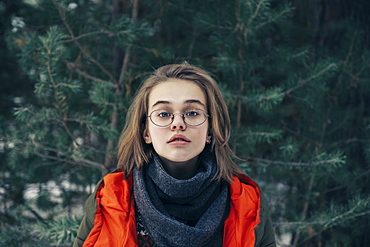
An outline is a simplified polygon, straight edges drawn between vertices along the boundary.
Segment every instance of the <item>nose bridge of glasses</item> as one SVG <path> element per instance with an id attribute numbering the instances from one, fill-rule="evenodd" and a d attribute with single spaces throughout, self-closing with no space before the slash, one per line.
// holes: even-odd
<path id="1" fill-rule="evenodd" d="M 180 115 L 183 122 L 185 123 L 185 114 L 183 113 L 178 112 L 176 113 L 172 113 L 172 123 L 175 119 L 176 115 Z"/>

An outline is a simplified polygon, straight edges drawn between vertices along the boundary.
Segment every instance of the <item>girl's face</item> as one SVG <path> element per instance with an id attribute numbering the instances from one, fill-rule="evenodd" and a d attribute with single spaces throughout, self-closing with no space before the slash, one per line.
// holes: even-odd
<path id="1" fill-rule="evenodd" d="M 185 123 L 181 114 L 190 109 L 198 109 L 203 110 L 207 115 L 206 97 L 201 88 L 192 81 L 177 79 L 170 79 L 153 87 L 149 95 L 148 106 L 148 111 L 147 115 L 150 115 L 153 111 L 162 109 L 174 114 L 174 118 L 172 123 L 166 127 L 162 127 L 155 125 L 148 117 L 147 126 L 143 134 L 146 144 L 152 144 L 155 151 L 161 158 L 164 163 L 168 162 L 172 164 L 181 163 L 192 162 L 196 161 L 198 156 L 203 150 L 207 141 L 211 141 L 208 132 L 209 122 L 208 118 L 200 126 L 190 126 Z M 153 116 L 165 117 L 169 116 L 168 112 L 156 111 Z M 195 112 L 190 112 L 187 116 L 192 116 Z"/>

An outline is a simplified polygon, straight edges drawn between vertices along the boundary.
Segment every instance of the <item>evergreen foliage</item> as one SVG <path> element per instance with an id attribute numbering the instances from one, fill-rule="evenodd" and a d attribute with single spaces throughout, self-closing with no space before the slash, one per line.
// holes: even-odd
<path id="1" fill-rule="evenodd" d="M 370 199 L 369 195 L 370 165 L 370 141 L 369 137 L 370 115 L 370 77 L 368 68 L 370 63 L 368 19 L 367 15 L 348 1 L 313 1 L 311 5 L 304 1 L 244 0 L 222 1 L 183 1 L 179 0 L 159 1 L 100 1 L 39 0 L 35 1 L 15 1 L 18 5 L 13 16 L 8 16 L 6 37 L 9 57 L 17 56 L 21 80 L 32 83 L 33 92 L 18 89 L 6 98 L 17 97 L 21 99 L 13 103 L 14 117 L 7 113 L 1 113 L 0 148 L 1 156 L 0 179 L 0 246 L 70 246 L 78 228 L 84 201 L 102 176 L 115 168 L 116 145 L 130 102 L 141 82 L 153 69 L 165 64 L 185 61 L 202 67 L 211 72 L 219 82 L 229 107 L 233 128 L 231 143 L 236 155 L 242 159 L 236 161 L 261 187 L 268 197 L 279 246 L 369 246 Z M 1 13 L 14 8 L 14 4 L 1 4 Z M 11 24 L 11 20 L 21 20 L 22 24 Z M 357 10 L 356 19 L 350 14 Z"/>

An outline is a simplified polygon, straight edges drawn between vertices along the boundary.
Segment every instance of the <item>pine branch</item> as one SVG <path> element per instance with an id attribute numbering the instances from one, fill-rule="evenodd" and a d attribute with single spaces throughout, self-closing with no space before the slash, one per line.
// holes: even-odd
<path id="1" fill-rule="evenodd" d="M 254 19 L 256 18 L 260 10 L 262 5 L 265 1 L 266 0 L 260 0 L 253 14 L 250 18 L 249 22 L 251 23 L 253 20 Z"/>
<path id="2" fill-rule="evenodd" d="M 65 15 L 58 4 L 57 4 L 55 0 L 52 0 L 52 1 L 60 16 L 72 39 L 76 45 L 87 58 L 93 63 L 105 74 L 109 77 L 112 82 L 117 83 L 116 79 L 95 59 L 92 56 L 88 51 L 88 50 L 81 45 L 78 41 L 79 40 L 75 40 L 75 36 L 73 31 L 69 24 Z"/>
<path id="3" fill-rule="evenodd" d="M 39 157 L 43 158 L 44 159 L 53 160 L 56 162 L 61 163 L 65 163 L 78 166 L 82 166 L 92 168 L 90 167 L 95 168 L 103 172 L 102 173 L 102 174 L 106 174 L 108 172 L 107 168 L 104 164 L 90 160 L 85 158 L 80 155 L 75 155 L 78 153 L 74 152 L 73 154 L 69 153 L 67 153 L 59 149 L 54 148 L 45 146 L 39 142 L 33 141 L 33 145 L 39 149 L 58 154 L 58 156 L 49 155 L 41 152 L 36 149 L 33 150 L 33 153 Z M 94 152 L 99 153 L 103 153 L 103 152 L 99 150 L 95 150 Z M 62 158 L 62 156 L 67 157 L 71 157 L 71 159 L 69 158 Z M 92 148 L 86 147 L 90 150 L 94 150 Z M 42 166 L 46 164 L 44 164 L 39 164 L 39 166 Z"/>
<path id="4" fill-rule="evenodd" d="M 114 148 L 114 141 L 113 139 L 109 139 L 106 146 L 105 159 L 104 163 L 106 168 L 110 166 L 113 159 L 111 155 L 111 150 L 115 149 Z M 118 119 L 118 111 L 117 107 L 114 107 L 111 116 L 111 128 L 116 129 L 117 129 Z"/>
<path id="5" fill-rule="evenodd" d="M 268 24 L 274 23 L 275 22 L 279 19 L 286 14 L 291 11 L 289 8 L 286 8 L 282 10 L 279 14 L 268 20 L 259 24 L 260 25 L 255 26 L 255 30 L 258 30 Z"/>
<path id="6" fill-rule="evenodd" d="M 65 121 L 70 122 L 77 122 L 75 123 L 83 124 L 89 127 L 90 128 L 101 130 L 105 132 L 110 132 L 113 130 L 105 126 L 100 123 L 97 125 L 93 124 L 90 122 L 84 119 L 76 118 L 66 118 Z"/>
<path id="7" fill-rule="evenodd" d="M 248 157 L 247 159 L 262 163 L 264 163 L 270 165 L 275 165 L 294 166 L 298 166 L 305 167 L 303 166 L 312 167 L 319 166 L 323 164 L 335 164 L 343 162 L 342 157 L 338 156 L 340 157 L 335 157 L 333 158 L 315 161 L 307 162 L 290 162 L 271 160 L 253 157 Z"/>
<path id="8" fill-rule="evenodd" d="M 98 30 L 100 31 L 95 31 L 82 34 L 79 34 L 81 35 L 74 37 L 73 39 L 65 40 L 64 40 L 60 43 L 68 43 L 77 41 L 77 40 L 91 36 L 99 35 L 100 34 L 104 34 L 108 35 L 108 37 L 117 35 L 114 32 L 105 30 Z M 122 31 L 117 34 L 128 33 L 129 33 L 129 31 Z"/>
<path id="9" fill-rule="evenodd" d="M 37 225 L 33 232 L 44 242 L 46 242 L 54 246 L 69 246 L 72 244 L 75 237 L 77 233 L 80 220 L 75 217 L 61 217 L 49 222 L 48 225 Z"/>
<path id="10" fill-rule="evenodd" d="M 285 91 L 281 93 L 285 95 L 289 94 L 294 91 L 302 87 L 306 84 L 314 80 L 332 69 L 337 68 L 337 65 L 333 63 L 331 63 L 326 67 L 315 74 L 306 79 L 303 79 L 298 82 L 298 85 Z"/>
<path id="11" fill-rule="evenodd" d="M 226 93 L 225 95 L 240 99 L 246 102 L 254 102 L 258 103 L 261 102 L 265 102 L 267 103 L 271 101 L 275 104 L 281 102 L 281 101 L 285 96 L 290 94 L 294 91 L 299 89 L 300 88 L 313 81 L 319 77 L 323 75 L 329 71 L 337 67 L 337 65 L 333 63 L 331 63 L 323 69 L 319 71 L 313 75 L 305 79 L 303 79 L 299 80 L 296 86 L 291 88 L 284 91 L 283 91 L 279 88 L 274 88 L 266 90 L 262 93 L 258 92 L 253 93 L 258 95 L 252 97 L 239 94 Z M 238 91 L 242 92 L 242 89 Z"/>
<path id="12" fill-rule="evenodd" d="M 68 157 L 71 155 L 64 152 L 62 150 L 50 147 L 48 147 L 44 145 L 39 142 L 33 141 L 33 144 L 38 147 L 44 150 L 56 153 L 61 155 L 62 156 Z M 104 152 L 97 149 L 92 148 L 94 147 L 86 146 L 84 144 L 84 146 L 86 149 L 94 151 L 96 153 L 98 153 L 103 154 Z M 79 148 L 80 148 L 80 146 L 76 146 Z"/>
<path id="13" fill-rule="evenodd" d="M 354 214 L 352 213 L 360 206 L 361 202 L 360 200 L 355 206 L 346 212 L 335 217 L 331 220 L 329 222 L 321 221 L 317 222 L 318 224 L 326 226 L 321 229 L 313 234 L 300 241 L 297 245 L 300 245 L 308 241 L 318 235 L 331 228 L 335 225 L 338 224 L 344 220 L 342 219 L 349 220 L 356 219 L 356 218 L 365 216 L 370 215 L 370 210 Z M 328 223 L 332 223 L 332 225 L 327 225 Z M 351 215 L 351 216 L 346 218 L 347 215 Z"/>
<path id="14" fill-rule="evenodd" d="M 294 228 L 296 229 L 297 227 L 302 229 L 302 228 L 310 226 L 320 225 L 324 225 L 328 222 L 323 220 L 315 221 L 305 221 L 301 220 L 303 221 L 289 222 L 281 221 L 277 221 L 273 222 L 273 226 L 276 227 L 284 227 L 286 226 L 290 228 Z M 353 214 L 349 217 L 346 218 L 349 220 L 351 220 L 360 217 L 362 217 L 370 215 L 370 210 L 369 210 Z M 345 215 L 350 215 L 349 211 L 348 211 L 344 213 L 336 216 L 337 220 L 341 219 L 339 218 L 344 218 Z M 323 228 L 323 230 L 327 230 L 329 228 L 327 227 L 325 228 Z M 350 211 L 354 211 L 353 207 Z M 324 231 L 320 231 L 320 233 L 322 232 Z M 355 206 L 358 207 L 359 205 Z"/>
<path id="15" fill-rule="evenodd" d="M 123 83 L 125 74 L 127 73 L 128 66 L 131 54 L 131 45 L 128 45 L 126 48 L 125 54 L 122 65 L 118 83 L 118 89 Z M 133 5 L 132 16 L 131 20 L 134 24 L 137 21 L 139 8 L 139 0 L 134 0 Z"/>
<path id="16" fill-rule="evenodd" d="M 351 178 L 352 179 L 348 182 L 335 187 L 329 188 L 321 192 L 323 194 L 325 194 L 342 189 L 347 187 L 351 184 L 355 183 L 356 181 L 357 180 L 364 177 L 369 175 L 370 173 L 370 168 L 359 175 Z"/>
<path id="17" fill-rule="evenodd" d="M 59 162 L 63 162 L 68 164 L 80 166 L 91 167 L 96 168 L 102 171 L 106 172 L 107 169 L 106 168 L 103 164 L 96 162 L 90 160 L 84 159 L 79 158 L 78 161 L 75 161 L 70 159 L 62 158 L 54 156 L 44 154 L 37 151 L 35 151 L 34 154 L 42 158 L 48 159 L 50 160 L 54 160 Z"/>
<path id="18" fill-rule="evenodd" d="M 321 212 L 315 216 L 313 216 L 313 220 L 303 220 L 295 222 L 273 222 L 274 227 L 279 227 L 291 229 L 296 231 L 298 236 L 306 228 L 310 235 L 299 241 L 298 239 L 294 242 L 293 246 L 300 246 L 311 239 L 336 226 L 345 222 L 357 219 L 357 218 L 362 217 L 370 216 L 369 203 L 369 197 L 365 198 L 358 198 L 353 201 L 351 201 L 345 206 L 337 206 L 326 212 Z M 316 231 L 313 229 L 318 229 Z"/>
<path id="19" fill-rule="evenodd" d="M 44 224 L 48 224 L 46 223 L 46 219 L 45 219 L 38 213 L 27 204 L 24 205 L 28 211 L 36 217 L 36 219 Z"/>
<path id="20" fill-rule="evenodd" d="M 131 45 L 126 46 L 125 55 L 123 59 L 123 60 L 120 74 L 116 89 L 116 94 L 120 93 L 120 89 L 121 89 L 124 82 L 125 76 L 128 70 L 129 60 L 130 62 L 131 56 Z M 111 150 L 114 148 L 114 141 L 115 140 L 109 139 L 107 143 L 106 150 L 105 162 L 105 166 L 108 167 L 112 161 L 112 157 L 110 154 Z M 139 0 L 134 0 L 133 5 L 132 13 L 131 22 L 134 23 L 137 21 L 139 8 Z M 111 128 L 113 129 L 117 129 L 118 121 L 118 111 L 117 107 L 114 107 L 111 116 Z M 127 91 L 126 94 L 128 94 Z"/>
<path id="21" fill-rule="evenodd" d="M 347 216 L 353 213 L 362 203 L 362 202 L 360 199 L 351 209 L 347 211 L 342 214 L 338 215 L 335 217 L 331 219 L 327 222 L 325 222 L 326 228 L 328 228 L 334 225 L 338 222 L 342 220 Z M 349 219 L 354 218 L 358 216 L 355 215 L 351 215 L 353 216 L 346 218 Z M 362 213 L 361 214 L 362 216 Z"/>
<path id="22" fill-rule="evenodd" d="M 310 198 L 309 196 L 305 196 L 305 200 L 303 204 L 302 212 L 301 214 L 302 220 L 306 220 L 308 212 L 308 210 L 310 203 Z M 308 195 L 312 193 L 312 190 L 314 182 L 315 175 L 313 174 L 310 179 L 310 182 L 309 182 L 306 194 Z M 300 233 L 301 232 L 297 231 L 293 240 L 293 246 L 297 246 L 297 244 L 300 238 Z"/>
<path id="23" fill-rule="evenodd" d="M 38 119 L 43 119 L 48 120 L 55 123 L 71 122 L 75 122 L 81 124 L 81 125 L 85 125 L 90 128 L 100 130 L 106 132 L 112 132 L 112 129 L 109 128 L 100 123 L 97 125 L 93 124 L 92 122 L 85 119 L 79 118 L 64 118 L 64 119 L 49 117 L 43 114 L 36 113 L 35 111 L 31 110 L 31 108 L 29 107 L 19 109 L 16 113 L 15 112 L 16 116 L 21 117 L 24 112 L 28 112 L 29 113 Z M 75 140 L 75 138 L 72 139 Z"/>
<path id="24" fill-rule="evenodd" d="M 66 62 L 67 67 L 73 70 L 85 78 L 93 81 L 106 84 L 111 83 L 108 81 L 106 81 L 96 77 L 90 75 L 86 72 L 82 70 L 74 63 L 70 62 Z"/>

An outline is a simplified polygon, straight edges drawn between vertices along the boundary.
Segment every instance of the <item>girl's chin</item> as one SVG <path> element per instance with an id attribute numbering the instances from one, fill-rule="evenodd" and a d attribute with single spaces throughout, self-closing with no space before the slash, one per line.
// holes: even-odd
<path id="1" fill-rule="evenodd" d="M 164 156 L 159 155 L 160 159 L 161 157 L 162 162 L 169 163 L 167 162 L 175 164 L 177 163 L 180 164 L 189 163 L 193 163 L 193 162 L 198 160 L 199 155 L 193 156 L 195 157 L 190 157 L 185 155 L 181 157 L 182 156 L 177 155 L 171 156 L 166 155 Z"/>

